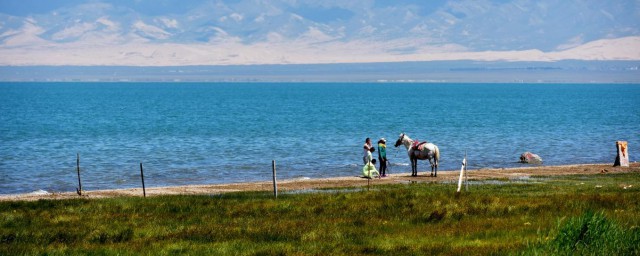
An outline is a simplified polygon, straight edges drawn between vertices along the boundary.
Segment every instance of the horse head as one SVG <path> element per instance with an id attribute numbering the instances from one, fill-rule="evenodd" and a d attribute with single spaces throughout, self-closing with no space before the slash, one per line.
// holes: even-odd
<path id="1" fill-rule="evenodd" d="M 394 145 L 396 147 L 400 146 L 401 145 L 405 135 L 404 133 L 401 133 L 398 139 Z"/>

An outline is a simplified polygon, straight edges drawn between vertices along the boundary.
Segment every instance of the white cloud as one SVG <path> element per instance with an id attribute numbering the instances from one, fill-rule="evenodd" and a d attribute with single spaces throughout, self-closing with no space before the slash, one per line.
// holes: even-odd
<path id="1" fill-rule="evenodd" d="M 244 18 L 244 16 L 240 14 L 236 13 L 233 13 L 227 16 L 223 16 L 218 19 L 221 22 L 225 22 L 230 19 L 236 22 L 241 22 Z"/>
<path id="2" fill-rule="evenodd" d="M 73 25 L 75 26 L 65 28 L 65 29 L 54 34 L 50 37 L 54 40 L 63 40 L 71 38 L 75 38 L 80 37 L 87 32 L 95 29 L 96 28 L 95 24 L 88 23 L 84 22 L 85 23 L 80 23 Z"/>
<path id="3" fill-rule="evenodd" d="M 5 33 L 0 34 L 0 38 L 10 37 L 16 35 L 20 33 L 20 31 L 11 29 L 4 32 Z"/>
<path id="4" fill-rule="evenodd" d="M 280 34 L 276 32 L 271 32 L 267 34 L 267 42 L 272 43 L 280 42 L 284 41 L 284 37 Z"/>
<path id="5" fill-rule="evenodd" d="M 559 51 L 565 50 L 579 46 L 583 44 L 584 43 L 583 36 L 581 35 L 579 35 L 572 38 L 565 43 L 556 47 L 556 50 L 561 50 Z"/>
<path id="6" fill-rule="evenodd" d="M 445 19 L 445 22 L 450 25 L 455 25 L 456 23 L 456 19 Z"/>
<path id="7" fill-rule="evenodd" d="M 149 25 L 139 20 L 133 24 L 133 28 L 142 33 L 146 36 L 151 37 L 157 39 L 164 39 L 168 38 L 171 34 L 155 26 Z"/>
<path id="8" fill-rule="evenodd" d="M 157 19 L 160 23 L 162 23 L 164 27 L 169 28 L 178 28 L 178 22 L 176 19 L 172 19 L 164 17 Z"/>
<path id="9" fill-rule="evenodd" d="M 214 36 L 210 37 L 208 41 L 210 45 L 231 45 L 240 44 L 242 40 L 239 37 L 230 35 L 229 33 L 221 28 L 217 27 L 213 27 L 210 29 L 213 29 L 216 33 Z"/>
<path id="10" fill-rule="evenodd" d="M 29 47 L 35 45 L 49 44 L 48 42 L 40 37 L 40 34 L 44 33 L 46 30 L 36 24 L 36 21 L 31 18 L 27 18 L 24 22 L 22 27 L 16 31 L 8 31 L 2 34 L 7 34 L 8 38 L 5 40 L 3 45 L 13 47 L 22 46 Z"/>
<path id="11" fill-rule="evenodd" d="M 104 16 L 102 17 L 100 17 L 96 22 L 105 26 L 109 29 L 106 30 L 115 31 L 119 30 L 119 25 L 116 23 L 108 19 L 108 17 Z"/>
<path id="12" fill-rule="evenodd" d="M 406 23 L 419 18 L 420 17 L 414 14 L 414 13 L 410 11 L 406 11 L 403 22 L 405 22 Z"/>
<path id="13" fill-rule="evenodd" d="M 328 41 L 336 39 L 335 38 L 326 34 L 319 29 L 315 27 L 309 27 L 308 30 L 299 38 L 302 40 L 313 43 L 316 42 L 321 42 Z"/>
<path id="14" fill-rule="evenodd" d="M 520 10 L 520 11 L 525 12 L 529 12 L 528 8 L 525 8 L 520 5 L 517 3 L 513 3 L 513 6 Z"/>
<path id="15" fill-rule="evenodd" d="M 237 13 L 233 13 L 229 15 L 229 17 L 237 22 L 239 22 L 243 20 L 244 19 L 243 15 Z"/>
<path id="16" fill-rule="evenodd" d="M 411 33 L 417 33 L 421 34 L 427 32 L 428 32 L 428 26 L 426 24 L 422 23 L 416 25 L 412 28 L 410 30 Z"/>
<path id="17" fill-rule="evenodd" d="M 610 20 L 613 21 L 615 20 L 615 16 L 612 14 L 604 10 L 600 10 L 601 13 Z"/>
<path id="18" fill-rule="evenodd" d="M 374 33 L 378 29 L 372 26 L 368 25 L 369 26 L 365 26 L 361 29 L 360 29 L 359 33 L 366 35 L 369 35 Z"/>
<path id="19" fill-rule="evenodd" d="M 299 21 L 303 21 L 304 19 L 303 17 L 297 14 L 292 14 L 290 15 L 291 19 L 293 19 Z"/>

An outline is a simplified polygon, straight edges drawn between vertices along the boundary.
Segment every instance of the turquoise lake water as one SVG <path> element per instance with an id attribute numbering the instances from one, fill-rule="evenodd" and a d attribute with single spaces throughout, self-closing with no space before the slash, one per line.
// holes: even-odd
<path id="1" fill-rule="evenodd" d="M 547 165 L 586 163 L 614 163 L 616 140 L 628 140 L 631 162 L 640 154 L 640 85 L 616 84 L 425 84 L 403 83 L 79 83 L 0 83 L 0 194 L 21 193 L 43 190 L 51 192 L 74 191 L 77 185 L 76 154 L 80 154 L 83 190 L 140 187 L 139 164 L 144 163 L 146 187 L 158 186 L 271 180 L 271 161 L 276 159 L 278 179 L 356 176 L 361 168 L 361 147 L 367 136 L 375 142 L 381 137 L 387 138 L 391 173 L 411 173 L 404 147 L 392 148 L 401 131 L 418 140 L 427 140 L 438 145 L 441 151 L 440 170 L 458 170 L 466 151 L 470 168 L 517 167 L 519 154 L 529 151 L 539 154 Z M 420 161 L 419 166 L 421 176 L 428 168 L 428 162 Z"/>

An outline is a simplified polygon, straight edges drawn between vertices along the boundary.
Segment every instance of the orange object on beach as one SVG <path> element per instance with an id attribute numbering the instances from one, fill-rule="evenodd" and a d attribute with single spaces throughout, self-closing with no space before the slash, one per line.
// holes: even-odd
<path id="1" fill-rule="evenodd" d="M 617 143 L 620 148 L 620 150 L 623 156 L 626 156 L 626 151 L 628 143 L 625 141 L 618 141 Z"/>
<path id="2" fill-rule="evenodd" d="M 617 154 L 616 159 L 614 163 L 614 166 L 618 166 L 629 167 L 628 143 L 627 141 L 626 141 L 616 141 Z"/>

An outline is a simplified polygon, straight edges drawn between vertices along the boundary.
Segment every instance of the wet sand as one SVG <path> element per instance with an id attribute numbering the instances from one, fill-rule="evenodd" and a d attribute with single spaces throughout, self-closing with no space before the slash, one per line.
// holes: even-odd
<path id="1" fill-rule="evenodd" d="M 419 172 L 419 177 L 411 177 L 409 173 L 395 173 L 383 178 L 370 180 L 357 176 L 329 178 L 322 178 L 278 180 L 278 192 L 327 188 L 360 187 L 373 186 L 383 184 L 406 184 L 414 182 L 444 182 L 451 183 L 454 190 L 459 177 L 459 170 L 439 171 L 437 177 L 431 177 L 429 172 Z M 586 175 L 605 175 L 615 173 L 631 172 L 640 173 L 640 163 L 631 163 L 630 167 L 614 167 L 610 164 L 597 164 L 550 166 L 534 166 L 518 168 L 485 169 L 473 170 L 468 170 L 468 180 L 501 179 L 520 179 L 532 176 Z M 146 196 L 173 195 L 209 195 L 245 191 L 273 191 L 273 183 L 269 181 L 257 182 L 202 185 L 195 185 L 168 187 L 156 187 L 146 188 Z M 82 197 L 75 192 L 51 193 L 34 193 L 7 195 L 0 195 L 0 201 L 31 201 L 45 199 L 65 199 L 82 198 L 93 199 L 115 197 L 137 196 L 143 197 L 142 187 L 133 189 L 122 189 L 83 191 Z"/>

